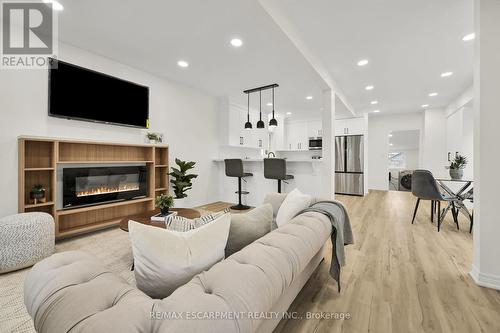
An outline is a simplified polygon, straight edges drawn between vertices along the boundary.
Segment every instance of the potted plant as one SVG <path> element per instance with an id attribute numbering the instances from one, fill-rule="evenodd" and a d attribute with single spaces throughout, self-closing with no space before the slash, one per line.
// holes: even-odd
<path id="1" fill-rule="evenodd" d="M 160 143 L 163 141 L 162 135 L 159 133 L 152 132 L 148 132 L 146 135 L 147 138 L 151 144 L 155 144 Z"/>
<path id="2" fill-rule="evenodd" d="M 450 171 L 449 169 L 450 177 L 453 179 L 461 179 L 463 176 L 463 170 L 466 166 L 468 162 L 466 157 L 458 154 L 451 163 L 449 167 Z"/>
<path id="3" fill-rule="evenodd" d="M 168 174 L 173 178 L 169 181 L 173 184 L 173 188 L 176 200 L 182 199 L 187 197 L 186 192 L 192 188 L 192 180 L 199 175 L 193 174 L 188 174 L 189 170 L 193 169 L 196 162 L 189 162 L 180 160 L 176 158 L 175 162 L 179 168 L 171 167 L 172 171 Z"/>
<path id="4" fill-rule="evenodd" d="M 161 194 L 155 198 L 155 206 L 160 209 L 161 215 L 166 216 L 169 212 L 169 208 L 175 207 L 174 206 L 174 200 L 172 196 L 170 195 L 165 194 Z"/>
<path id="5" fill-rule="evenodd" d="M 43 185 L 39 184 L 34 186 L 33 186 L 30 192 L 30 199 L 32 199 L 34 204 L 36 204 L 39 202 L 44 202 L 45 200 L 46 191 Z"/>

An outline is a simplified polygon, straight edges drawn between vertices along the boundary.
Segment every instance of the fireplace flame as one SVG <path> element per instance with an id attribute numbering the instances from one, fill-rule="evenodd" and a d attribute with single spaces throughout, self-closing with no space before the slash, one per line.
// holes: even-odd
<path id="1" fill-rule="evenodd" d="M 107 186 L 103 186 L 95 187 L 81 191 L 77 191 L 76 194 L 77 197 L 81 197 L 97 195 L 104 194 L 124 192 L 131 191 L 135 191 L 140 189 L 138 184 L 134 183 L 135 184 L 120 184 L 119 186 L 113 187 Z"/>

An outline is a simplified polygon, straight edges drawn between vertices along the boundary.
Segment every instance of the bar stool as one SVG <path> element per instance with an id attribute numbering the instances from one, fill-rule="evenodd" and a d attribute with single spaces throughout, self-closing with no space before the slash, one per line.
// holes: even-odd
<path id="1" fill-rule="evenodd" d="M 264 177 L 267 179 L 273 179 L 278 180 L 278 193 L 281 193 L 281 182 L 287 180 L 294 179 L 294 175 L 286 175 L 286 160 L 282 158 L 264 158 Z"/>
<path id="2" fill-rule="evenodd" d="M 241 199 L 241 194 L 249 194 L 249 191 L 242 191 L 242 184 L 241 182 L 244 177 L 254 176 L 252 173 L 245 173 L 243 170 L 243 163 L 241 159 L 225 159 L 225 172 L 226 176 L 231 177 L 238 177 L 238 191 L 234 193 L 238 194 L 238 204 L 229 208 L 236 210 L 245 210 L 250 208 L 250 207 L 242 204 Z"/>

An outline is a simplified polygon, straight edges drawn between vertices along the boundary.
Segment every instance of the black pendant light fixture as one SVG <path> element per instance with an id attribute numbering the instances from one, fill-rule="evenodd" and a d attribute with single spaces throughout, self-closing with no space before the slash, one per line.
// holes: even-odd
<path id="1" fill-rule="evenodd" d="M 274 91 L 274 87 L 272 87 L 272 118 L 269 122 L 269 127 L 277 127 L 278 125 L 278 123 L 276 119 L 275 118 L 275 104 Z"/>
<path id="2" fill-rule="evenodd" d="M 277 120 L 275 119 L 274 110 L 275 112 L 274 103 L 274 88 L 279 87 L 279 85 L 275 83 L 276 84 L 272 84 L 255 88 L 249 89 L 242 92 L 248 95 L 247 104 L 247 121 L 244 126 L 245 129 L 252 129 L 252 123 L 250 122 L 249 111 L 249 104 L 250 104 L 249 100 L 250 94 L 255 92 L 259 92 L 259 120 L 256 125 L 256 128 L 261 129 L 265 129 L 265 124 L 262 119 L 262 98 L 261 94 L 263 90 L 272 89 L 272 104 L 273 102 L 272 118 L 269 123 L 269 127 L 274 127 L 278 126 Z"/>
<path id="3" fill-rule="evenodd" d="M 261 129 L 265 128 L 265 125 L 263 121 L 262 120 L 262 104 L 261 91 L 259 91 L 259 97 L 260 101 L 259 110 L 259 120 L 256 127 L 259 129 Z"/>
<path id="4" fill-rule="evenodd" d="M 250 122 L 249 113 L 249 104 L 250 94 L 247 94 L 247 121 L 244 126 L 244 128 L 250 130 L 248 129 L 252 129 L 252 123 Z"/>

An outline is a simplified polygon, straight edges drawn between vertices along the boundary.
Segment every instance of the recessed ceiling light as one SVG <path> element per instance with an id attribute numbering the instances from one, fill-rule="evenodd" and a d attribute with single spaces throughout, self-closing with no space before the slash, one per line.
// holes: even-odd
<path id="1" fill-rule="evenodd" d="M 454 74 L 452 73 L 454 72 L 445 72 L 441 74 L 441 77 L 448 77 Z"/>
<path id="2" fill-rule="evenodd" d="M 270 106 L 274 105 L 270 102 L 266 104 L 268 105 L 266 106 Z"/>
<path id="3" fill-rule="evenodd" d="M 393 134 L 389 134 L 388 137 L 393 137 Z"/>
<path id="4" fill-rule="evenodd" d="M 390 142 L 389 146 L 393 146 L 392 142 L 391 144 Z"/>
<path id="5" fill-rule="evenodd" d="M 232 38 L 230 42 L 233 47 L 241 47 L 243 43 L 241 39 L 237 38 Z"/>
<path id="6" fill-rule="evenodd" d="M 374 89 L 374 86 L 373 85 L 369 85 L 365 87 L 365 90 L 369 90 L 367 91 L 372 90 Z"/>
<path id="7" fill-rule="evenodd" d="M 369 61 L 366 59 L 361 59 L 363 60 L 359 60 L 357 63 L 358 66 L 363 66 L 367 65 Z"/>
<path id="8" fill-rule="evenodd" d="M 313 98 L 313 96 L 306 96 L 307 101 L 308 100 L 312 100 Z"/>
<path id="9" fill-rule="evenodd" d="M 286 112 L 286 115 L 292 115 L 292 112 Z"/>
<path id="10" fill-rule="evenodd" d="M 371 101 L 370 104 L 373 105 L 377 105 L 378 103 L 378 101 L 374 100 L 376 101 Z"/>
<path id="11" fill-rule="evenodd" d="M 424 104 L 420 106 L 423 108 L 426 108 L 430 106 L 428 104 Z"/>
<path id="12" fill-rule="evenodd" d="M 185 68 L 189 66 L 189 63 L 188 62 L 183 60 L 179 60 L 177 63 L 178 66 L 184 68 Z"/>
<path id="13" fill-rule="evenodd" d="M 462 38 L 463 41 L 467 41 L 474 40 L 475 38 L 475 33 L 471 33 L 466 35 Z"/>
<path id="14" fill-rule="evenodd" d="M 428 96 L 430 97 L 434 97 L 438 95 L 438 93 L 436 92 L 431 92 L 433 93 L 429 93 Z"/>
<path id="15" fill-rule="evenodd" d="M 373 113 L 379 113 L 381 111 L 379 110 L 374 110 Z"/>
<path id="16" fill-rule="evenodd" d="M 53 0 L 43 0 L 43 2 L 48 4 L 52 4 L 52 8 L 57 11 L 62 11 L 64 8 L 62 4 L 57 1 Z"/>

